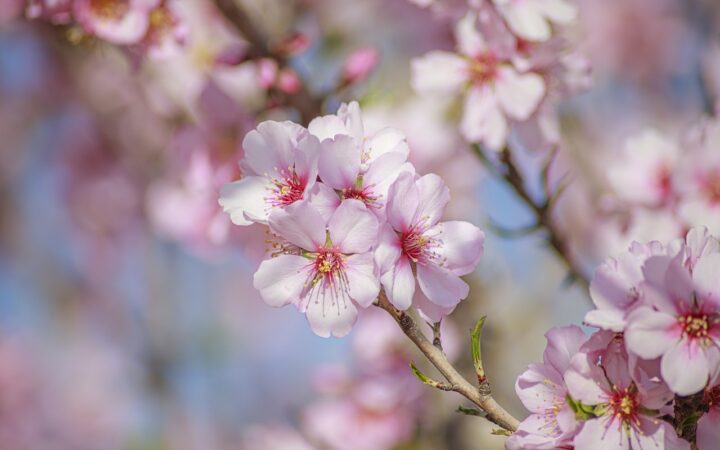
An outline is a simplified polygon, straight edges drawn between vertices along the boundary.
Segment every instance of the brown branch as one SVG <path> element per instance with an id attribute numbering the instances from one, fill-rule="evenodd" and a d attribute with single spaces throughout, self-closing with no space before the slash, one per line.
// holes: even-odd
<path id="1" fill-rule="evenodd" d="M 412 317 L 405 312 L 397 310 L 388 300 L 385 293 L 381 291 L 378 301 L 378 306 L 388 312 L 398 324 L 407 337 L 416 345 L 425 356 L 445 378 L 450 385 L 442 385 L 465 397 L 482 410 L 486 414 L 486 418 L 497 425 L 508 431 L 515 432 L 520 422 L 498 404 L 489 392 L 483 393 L 464 378 L 447 359 L 444 353 L 429 340 L 421 331 Z"/>
<path id="2" fill-rule="evenodd" d="M 228 22 L 249 42 L 251 49 L 249 57 L 269 58 L 275 60 L 280 68 L 290 67 L 289 61 L 286 55 L 272 47 L 267 38 L 243 9 L 233 0 L 215 0 L 215 4 L 220 12 L 224 15 Z M 301 118 L 301 122 L 306 126 L 312 118 L 322 115 L 323 110 L 324 98 L 320 96 L 314 96 L 308 89 L 305 83 L 301 81 L 299 90 L 292 94 L 286 94 L 285 99 L 286 103 L 297 110 Z"/>
<path id="3" fill-rule="evenodd" d="M 581 284 L 583 288 L 587 289 L 589 285 L 589 279 L 573 255 L 566 241 L 561 237 L 562 233 L 553 220 L 552 213 L 553 202 L 551 197 L 542 202 L 537 202 L 529 193 L 522 176 L 511 156 L 509 149 L 505 148 L 500 154 L 500 160 L 503 165 L 504 171 L 500 170 L 494 163 L 488 159 L 480 145 L 473 144 L 473 149 L 487 168 L 497 176 L 505 181 L 522 201 L 532 212 L 535 217 L 537 227 L 547 231 L 547 241 L 556 254 L 566 265 L 573 280 Z"/>

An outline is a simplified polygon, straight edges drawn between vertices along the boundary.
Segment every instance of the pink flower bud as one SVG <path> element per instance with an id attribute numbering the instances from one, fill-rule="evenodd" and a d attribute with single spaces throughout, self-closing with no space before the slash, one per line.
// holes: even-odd
<path id="1" fill-rule="evenodd" d="M 257 71 L 258 81 L 261 87 L 265 89 L 272 87 L 276 79 L 278 70 L 277 64 L 274 60 L 265 58 L 257 61 Z"/>
<path id="2" fill-rule="evenodd" d="M 343 78 L 348 82 L 359 82 L 366 78 L 378 63 L 380 58 L 380 53 L 374 48 L 370 47 L 366 47 L 355 51 L 346 59 L 343 68 Z"/>
<path id="3" fill-rule="evenodd" d="M 295 93 L 301 88 L 301 83 L 296 73 L 291 69 L 283 69 L 278 75 L 277 83 L 277 87 L 282 91 L 286 93 L 291 94 Z"/>

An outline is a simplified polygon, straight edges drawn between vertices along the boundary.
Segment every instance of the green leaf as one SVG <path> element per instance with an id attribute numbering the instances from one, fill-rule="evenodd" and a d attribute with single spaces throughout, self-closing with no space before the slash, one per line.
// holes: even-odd
<path id="1" fill-rule="evenodd" d="M 478 321 L 471 335 L 471 347 L 473 363 L 479 381 L 485 381 L 485 374 L 481 357 L 481 342 L 480 342 L 483 326 L 487 316 L 483 316 Z"/>

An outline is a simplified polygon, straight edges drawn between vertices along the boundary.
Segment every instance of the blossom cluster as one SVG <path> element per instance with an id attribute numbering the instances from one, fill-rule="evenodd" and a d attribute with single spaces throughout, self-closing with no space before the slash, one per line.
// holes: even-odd
<path id="1" fill-rule="evenodd" d="M 124 46 L 159 55 L 166 54 L 173 51 L 183 44 L 188 31 L 179 19 L 178 8 L 179 1 L 174 0 L 29 0 L 25 13 L 29 18 L 46 20 L 54 24 L 69 25 L 73 27 L 68 35 L 71 41 L 77 41 L 86 36 L 93 36 L 113 44 Z"/>
<path id="2" fill-rule="evenodd" d="M 320 336 L 343 336 L 350 331 L 360 308 L 367 308 L 377 299 L 382 285 L 389 302 L 403 311 L 413 306 L 430 321 L 437 322 L 468 295 L 469 287 L 460 277 L 474 271 L 483 251 L 484 233 L 474 225 L 460 221 L 440 221 L 450 197 L 449 191 L 440 177 L 433 174 L 419 175 L 407 160 L 409 150 L 404 134 L 388 127 L 368 136 L 365 132 L 359 104 L 342 104 L 337 114 L 315 118 L 306 128 L 291 122 L 265 121 L 243 139 L 244 157 L 240 163 L 243 174 L 242 179 L 222 186 L 219 202 L 236 225 L 265 224 L 268 228 L 271 257 L 262 262 L 254 277 L 254 285 L 266 303 L 278 307 L 293 303 L 306 316 L 313 330 Z"/>
<path id="3" fill-rule="evenodd" d="M 569 42 L 568 31 L 576 22 L 578 11 L 574 2 L 563 0 L 544 1 L 524 0 L 470 1 L 470 9 L 457 23 L 455 29 L 456 52 L 434 50 L 412 62 L 412 85 L 420 94 L 461 95 L 463 103 L 460 130 L 466 140 L 483 144 L 490 149 L 498 151 L 505 147 L 513 131 L 517 130 L 520 146 L 539 147 L 558 144 L 559 140 L 556 105 L 560 99 L 589 85 L 589 64 Z"/>
<path id="4" fill-rule="evenodd" d="M 664 224 L 663 229 L 673 233 L 694 226 L 705 225 L 714 233 L 720 233 L 720 157 L 716 150 L 720 137 L 720 123 L 713 119 L 709 119 L 675 137 L 665 132 L 649 128 L 629 137 L 626 141 L 624 151 L 618 160 L 609 164 L 608 181 L 620 209 L 630 209 L 637 215 L 651 215 Z"/>
<path id="5" fill-rule="evenodd" d="M 517 380 L 516 391 L 531 414 L 508 442 L 508 448 L 549 448 L 572 446 L 577 449 L 606 448 L 644 449 L 648 448 L 687 449 L 695 435 L 697 448 L 704 450 L 717 448 L 720 411 L 716 408 L 720 385 L 720 281 L 717 271 L 720 266 L 720 241 L 705 228 L 694 228 L 682 239 L 665 244 L 656 241 L 645 244 L 634 242 L 626 253 L 609 259 L 598 268 L 590 286 L 591 295 L 596 307 L 585 316 L 585 323 L 600 329 L 587 338 L 579 327 L 555 328 L 547 334 L 548 344 L 542 364 L 534 364 Z"/>

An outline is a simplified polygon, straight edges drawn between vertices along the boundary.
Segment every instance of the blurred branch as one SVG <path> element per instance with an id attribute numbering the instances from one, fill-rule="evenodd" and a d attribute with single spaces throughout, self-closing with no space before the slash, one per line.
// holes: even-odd
<path id="1" fill-rule="evenodd" d="M 547 233 L 547 241 L 556 254 L 563 260 L 569 271 L 569 277 L 574 281 L 580 283 L 585 290 L 589 285 L 589 279 L 573 256 L 567 242 L 561 237 L 562 233 L 556 225 L 552 217 L 552 209 L 558 197 L 567 186 L 565 183 L 552 194 L 546 193 L 547 197 L 544 201 L 540 202 L 533 199 L 525 185 L 523 177 L 512 158 L 508 148 L 503 149 L 500 153 L 500 167 L 487 157 L 483 148 L 478 144 L 472 144 L 472 148 L 483 164 L 491 173 L 505 181 L 522 201 L 532 212 L 535 217 L 535 224 L 531 228 L 543 228 Z M 548 169 L 545 167 L 542 172 L 546 173 Z"/>
<path id="2" fill-rule="evenodd" d="M 249 16 L 235 0 L 215 0 L 215 4 L 220 12 L 224 15 L 227 20 L 251 45 L 250 57 L 270 58 L 277 62 L 279 68 L 290 67 L 289 60 L 285 54 L 271 46 L 268 39 Z M 292 94 L 286 94 L 285 100 L 288 105 L 296 109 L 299 113 L 303 124 L 307 125 L 312 118 L 322 115 L 324 99 L 322 96 L 314 96 L 308 89 L 305 83 L 301 81 L 299 90 Z"/>
<path id="3" fill-rule="evenodd" d="M 435 381 L 420 373 L 423 378 L 429 380 L 425 383 L 441 389 L 456 392 L 468 399 L 480 409 L 488 420 L 510 432 L 516 431 L 519 421 L 504 409 L 490 394 L 489 383 L 486 389 L 480 389 L 469 382 L 462 376 L 448 360 L 444 353 L 429 340 L 420 330 L 413 318 L 406 313 L 395 308 L 389 301 L 382 290 L 377 300 L 377 305 L 389 313 L 398 324 L 407 337 L 412 341 L 445 378 L 449 384 Z M 415 369 L 414 373 L 418 376 L 419 371 Z"/>

